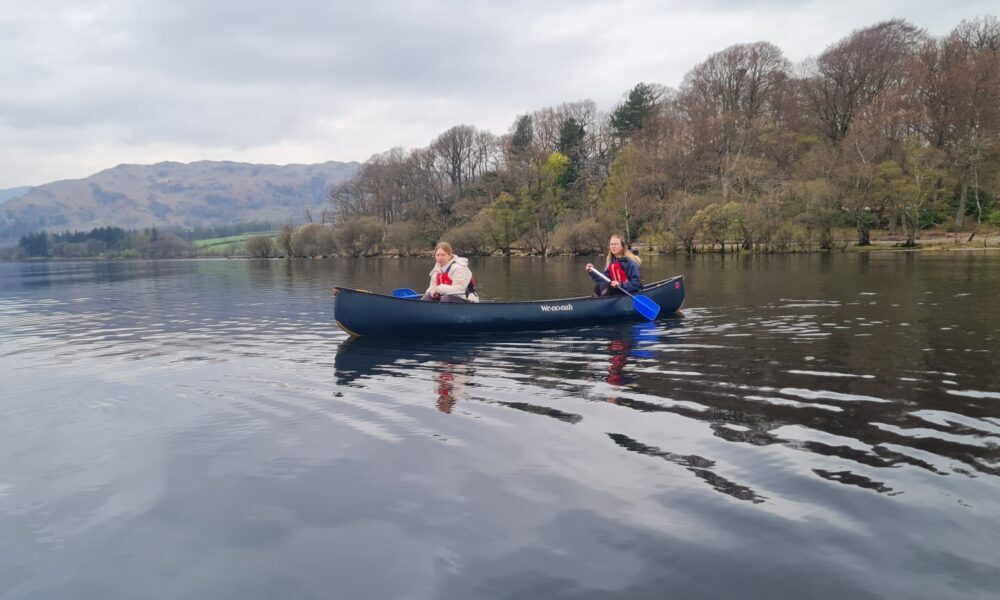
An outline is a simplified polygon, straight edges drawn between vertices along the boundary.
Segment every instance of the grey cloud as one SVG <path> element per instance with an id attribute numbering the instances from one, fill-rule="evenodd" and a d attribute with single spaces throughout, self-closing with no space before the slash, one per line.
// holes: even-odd
<path id="1" fill-rule="evenodd" d="M 530 17 L 514 16 L 501 6 L 476 3 L 465 5 L 386 3 L 372 5 L 302 1 L 284 3 L 277 12 L 272 2 L 185 2 L 151 5 L 126 23 L 134 50 L 129 55 L 145 67 L 188 80 L 240 84 L 287 84 L 322 81 L 388 90 L 437 89 L 447 90 L 470 83 L 484 83 L 508 76 L 554 51 L 556 60 L 584 50 L 587 41 L 579 41 L 579 49 L 563 49 L 540 42 L 521 46 L 518 28 L 530 24 Z"/>
<path id="2" fill-rule="evenodd" d="M 481 127 L 509 124 L 517 113 L 590 97 L 605 109 L 638 80 L 676 85 L 688 68 L 731 43 L 765 39 L 788 51 L 789 45 L 815 53 L 852 29 L 900 14 L 920 26 L 945 28 L 989 10 L 984 1 L 945 6 L 928 1 L 878 7 L 873 3 L 844 1 L 842 6 L 774 0 L 766 2 L 633 0 L 613 3 L 596 0 L 367 2 L 240 0 L 110 0 L 96 4 L 49 0 L 0 5 L 0 128 L 19 146 L 0 145 L 0 188 L 44 181 L 18 179 L 51 158 L 54 140 L 65 157 L 98 145 L 137 149 L 135 155 L 154 156 L 154 147 L 185 148 L 186 156 L 157 155 L 159 159 L 189 160 L 203 157 L 199 149 L 279 148 L 280 143 L 309 144 L 323 123 L 343 123 L 349 114 L 372 120 L 334 129 L 366 138 L 334 140 L 344 159 L 364 159 L 367 153 L 396 146 L 424 145 L 445 127 L 465 121 Z M 358 109 L 374 102 L 392 105 L 384 115 Z M 782 25 L 766 29 L 775 19 L 787 19 Z M 135 161 L 130 155 L 108 160 Z M 331 156 L 314 156 L 315 163 Z"/>
<path id="3" fill-rule="evenodd" d="M 536 41 L 527 45 L 518 38 L 518 25 L 527 26 L 531 20 L 485 3 L 417 10 L 408 4 L 370 8 L 357 5 L 301 1 L 285 3 L 276 11 L 272 2 L 185 2 L 120 5 L 94 19 L 85 30 L 68 30 L 56 37 L 80 40 L 79 51 L 50 47 L 56 61 L 63 60 L 69 73 L 50 72 L 35 59 L 32 72 L 23 75 L 26 93 L 0 100 L 7 124 L 24 127 L 113 122 L 129 124 L 169 141 L 207 141 L 222 135 L 238 145 L 306 126 L 311 112 L 324 107 L 331 111 L 359 96 L 458 95 L 472 99 L 490 96 L 510 81 L 512 95 L 542 84 L 548 74 L 536 72 L 535 61 L 564 63 L 587 52 L 581 41 L 579 49 Z M 136 141 L 148 136 L 137 132 Z"/>

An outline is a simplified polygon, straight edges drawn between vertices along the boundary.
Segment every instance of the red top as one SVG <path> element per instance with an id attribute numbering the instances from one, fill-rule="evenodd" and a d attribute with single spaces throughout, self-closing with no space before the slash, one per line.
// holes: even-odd
<path id="1" fill-rule="evenodd" d="M 616 281 L 620 283 L 624 283 L 628 281 L 628 278 L 624 270 L 618 262 L 612 262 L 608 268 L 609 276 L 612 281 Z"/>
<path id="2" fill-rule="evenodd" d="M 449 265 L 447 270 L 437 274 L 435 280 L 435 285 L 453 285 L 453 282 L 448 274 L 449 270 L 450 272 L 451 265 Z M 470 281 L 470 289 L 475 292 L 475 280 L 473 276 Z M 467 293 L 468 296 L 468 290 Z"/>

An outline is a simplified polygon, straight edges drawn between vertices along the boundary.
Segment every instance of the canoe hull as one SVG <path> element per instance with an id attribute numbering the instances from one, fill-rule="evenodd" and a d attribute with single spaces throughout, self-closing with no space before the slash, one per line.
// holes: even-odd
<path id="1" fill-rule="evenodd" d="M 631 320 L 645 320 L 635 309 L 631 298 L 621 295 L 599 298 L 582 297 L 552 300 L 521 302 L 441 303 L 405 299 L 337 286 L 334 313 L 337 324 L 351 335 L 392 335 L 430 332 L 445 333 L 513 331 L 561 328 Z M 679 310 L 684 300 L 684 281 L 682 275 L 645 286 L 642 294 L 660 305 L 659 319 L 670 316 Z"/>

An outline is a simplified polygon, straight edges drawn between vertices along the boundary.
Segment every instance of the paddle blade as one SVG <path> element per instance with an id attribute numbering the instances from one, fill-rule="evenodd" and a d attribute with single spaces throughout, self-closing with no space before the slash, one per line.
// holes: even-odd
<path id="1" fill-rule="evenodd" d="M 393 290 L 392 295 L 397 298 L 408 299 L 412 299 L 419 298 L 421 295 L 414 290 L 407 288 L 399 288 Z"/>
<path id="2" fill-rule="evenodd" d="M 644 317 L 651 321 L 655 320 L 660 311 L 660 307 L 656 302 L 649 298 L 641 295 L 633 295 L 632 298 L 635 309 Z"/>

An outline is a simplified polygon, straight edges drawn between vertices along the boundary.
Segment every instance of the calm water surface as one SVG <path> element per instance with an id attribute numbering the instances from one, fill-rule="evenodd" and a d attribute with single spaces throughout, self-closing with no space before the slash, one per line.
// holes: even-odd
<path id="1" fill-rule="evenodd" d="M 685 272 L 689 297 L 682 316 L 652 324 L 451 339 L 348 340 L 334 325 L 329 287 L 336 284 L 382 291 L 424 286 L 429 260 L 226 261 L 0 264 L 0 597 L 24 599 L 363 598 L 997 598 L 1000 579 L 1000 255 L 979 254 L 649 258 L 643 270 L 647 281 Z M 472 261 L 485 298 L 527 299 L 587 294 L 586 259 Z"/>

